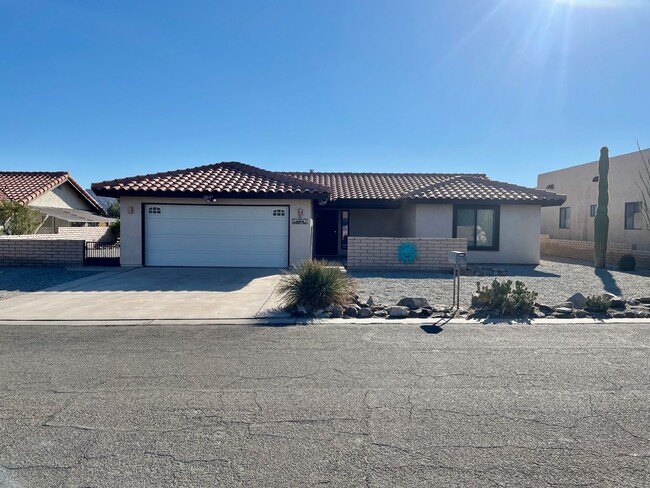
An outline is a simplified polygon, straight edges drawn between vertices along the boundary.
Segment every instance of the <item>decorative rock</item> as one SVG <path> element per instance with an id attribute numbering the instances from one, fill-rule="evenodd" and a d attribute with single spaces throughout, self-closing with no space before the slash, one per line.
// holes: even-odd
<path id="1" fill-rule="evenodd" d="M 605 292 L 600 296 L 604 299 L 609 301 L 610 300 L 617 298 L 619 298 L 618 296 L 608 292 Z"/>
<path id="2" fill-rule="evenodd" d="M 638 299 L 640 303 L 646 304 L 650 304 L 650 297 L 641 297 Z"/>
<path id="3" fill-rule="evenodd" d="M 587 317 L 587 313 L 583 310 L 578 310 L 575 312 L 575 316 L 578 318 L 583 318 Z"/>
<path id="4" fill-rule="evenodd" d="M 404 318 L 408 316 L 409 312 L 409 311 L 408 307 L 402 306 L 394 306 L 388 308 L 388 315 L 392 318 Z"/>
<path id="5" fill-rule="evenodd" d="M 554 310 L 554 315 L 569 315 L 573 313 L 573 309 L 568 307 L 556 307 Z"/>
<path id="6" fill-rule="evenodd" d="M 388 316 L 389 312 L 384 309 L 380 309 L 375 311 L 374 314 L 375 317 L 384 317 Z"/>
<path id="7" fill-rule="evenodd" d="M 450 310 L 448 306 L 440 304 L 435 304 L 437 305 L 432 306 L 432 312 L 441 312 L 446 313 Z"/>
<path id="8" fill-rule="evenodd" d="M 650 312 L 646 311 L 639 311 L 637 315 L 639 319 L 640 318 L 650 318 Z"/>
<path id="9" fill-rule="evenodd" d="M 611 299 L 610 303 L 610 307 L 613 308 L 625 308 L 627 302 L 623 299 L 618 297 L 616 298 Z"/>
<path id="10" fill-rule="evenodd" d="M 540 312 L 541 312 L 547 315 L 552 314 L 554 310 L 553 309 L 553 308 L 547 305 L 543 304 L 536 303 L 535 305 L 536 305 Z"/>
<path id="11" fill-rule="evenodd" d="M 626 314 L 622 312 L 616 312 L 611 316 L 614 318 L 626 318 Z"/>
<path id="12" fill-rule="evenodd" d="M 625 316 L 629 318 L 634 318 L 638 317 L 638 312 L 634 310 L 628 310 L 624 312 Z"/>
<path id="13" fill-rule="evenodd" d="M 374 315 L 371 309 L 369 308 L 361 308 L 358 312 L 358 317 L 361 318 L 369 318 L 373 316 Z"/>
<path id="14" fill-rule="evenodd" d="M 409 310 L 408 314 L 408 318 L 420 318 L 421 309 L 418 309 L 414 310 Z"/>
<path id="15" fill-rule="evenodd" d="M 466 309 L 461 307 L 459 307 L 456 312 L 459 315 L 466 315 L 470 312 Z"/>
<path id="16" fill-rule="evenodd" d="M 627 300 L 627 304 L 634 306 L 641 304 L 641 302 L 637 299 L 632 298 L 632 299 Z"/>
<path id="17" fill-rule="evenodd" d="M 482 297 L 479 293 L 474 292 L 471 297 L 471 307 L 474 308 L 480 308 L 486 305 L 487 305 L 487 300 L 483 298 Z"/>
<path id="18" fill-rule="evenodd" d="M 360 308 L 356 306 L 349 306 L 344 310 L 343 315 L 349 317 L 354 318 L 358 316 L 360 311 Z"/>
<path id="19" fill-rule="evenodd" d="M 554 308 L 554 310 L 557 310 L 557 308 L 568 308 L 572 310 L 574 308 L 573 303 L 572 303 L 568 301 L 557 305 Z"/>
<path id="20" fill-rule="evenodd" d="M 366 302 L 368 306 L 372 307 L 375 303 L 372 297 L 373 296 L 369 296 L 368 300 Z"/>
<path id="21" fill-rule="evenodd" d="M 295 316 L 299 317 L 303 317 L 307 315 L 307 311 L 306 307 L 302 306 L 299 306 L 295 308 L 292 314 Z"/>
<path id="22" fill-rule="evenodd" d="M 343 315 L 344 311 L 343 307 L 336 305 L 329 305 L 325 310 L 325 311 L 330 313 L 332 318 L 341 318 Z"/>
<path id="23" fill-rule="evenodd" d="M 574 309 L 575 308 L 580 308 L 580 309 L 585 307 L 587 300 L 587 298 L 581 293 L 576 293 L 567 299 L 567 302 L 571 303 Z"/>
<path id="24" fill-rule="evenodd" d="M 314 310 L 313 315 L 316 317 L 320 317 L 324 315 L 325 314 L 325 310 L 321 309 L 319 309 L 315 311 Z"/>
<path id="25" fill-rule="evenodd" d="M 546 314 L 542 312 L 538 309 L 533 311 L 533 316 L 537 318 L 545 318 L 546 316 Z"/>
<path id="26" fill-rule="evenodd" d="M 414 310 L 420 308 L 430 306 L 426 298 L 420 298 L 407 297 L 400 299 L 396 306 L 403 306 L 409 308 L 410 310 Z"/>
<path id="27" fill-rule="evenodd" d="M 431 316 L 432 315 L 432 311 L 431 308 L 422 308 L 421 310 L 420 308 L 419 317 L 422 318 L 427 318 Z"/>
<path id="28" fill-rule="evenodd" d="M 557 311 L 553 313 L 552 316 L 558 318 L 573 318 L 574 316 L 573 312 L 572 311 L 568 312 L 570 313 L 558 312 Z"/>

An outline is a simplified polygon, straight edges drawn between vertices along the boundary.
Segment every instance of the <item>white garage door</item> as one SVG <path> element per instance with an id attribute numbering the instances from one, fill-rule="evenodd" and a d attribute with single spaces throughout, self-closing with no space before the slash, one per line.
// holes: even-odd
<path id="1" fill-rule="evenodd" d="M 288 264 L 289 231 L 288 220 L 288 206 L 215 206 L 193 205 L 157 205 L 147 204 L 144 209 L 145 215 L 144 238 L 145 266 L 203 266 L 226 267 L 282 267 Z"/>

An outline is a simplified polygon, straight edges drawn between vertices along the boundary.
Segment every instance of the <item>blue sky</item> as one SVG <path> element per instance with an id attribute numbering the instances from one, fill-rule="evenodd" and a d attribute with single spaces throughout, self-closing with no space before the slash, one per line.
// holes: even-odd
<path id="1" fill-rule="evenodd" d="M 534 187 L 537 173 L 596 159 L 601 145 L 608 145 L 613 154 L 632 152 L 638 140 L 644 148 L 650 145 L 650 0 L 394 0 L 198 1 L 0 0 L 0 168 L 7 170 L 67 170 L 85 186 L 94 181 L 231 160 L 241 161 L 274 170 L 457 172 L 485 172 L 494 178 Z"/>

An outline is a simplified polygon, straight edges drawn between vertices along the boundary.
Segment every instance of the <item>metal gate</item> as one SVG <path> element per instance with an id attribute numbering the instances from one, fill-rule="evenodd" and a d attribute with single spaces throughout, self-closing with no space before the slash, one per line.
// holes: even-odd
<path id="1" fill-rule="evenodd" d="M 120 266 L 120 246 L 119 242 L 86 241 L 84 249 L 84 266 Z"/>

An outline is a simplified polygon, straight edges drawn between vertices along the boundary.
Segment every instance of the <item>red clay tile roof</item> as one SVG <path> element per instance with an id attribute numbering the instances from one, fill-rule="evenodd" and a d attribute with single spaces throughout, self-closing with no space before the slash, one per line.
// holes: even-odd
<path id="1" fill-rule="evenodd" d="M 173 171 L 126 178 L 92 184 L 93 191 L 98 195 L 109 196 L 159 194 L 163 193 L 179 195 L 183 193 L 203 195 L 224 193 L 229 194 L 247 193 L 252 194 L 278 194 L 284 196 L 326 198 L 331 189 L 319 185 L 238 162 L 224 162 L 214 164 Z"/>
<path id="2" fill-rule="evenodd" d="M 405 173 L 332 173 L 310 172 L 273 172 L 236 162 L 224 162 L 199 167 L 120 179 L 93 184 L 92 189 L 96 194 L 106 196 L 164 194 L 179 196 L 194 196 L 220 193 L 233 196 L 240 194 L 276 195 L 286 197 L 292 196 L 336 200 L 398 200 L 402 199 L 443 202 L 484 201 L 522 203 L 534 203 L 542 205 L 555 205 L 563 203 L 565 197 L 551 192 L 536 190 L 491 180 L 483 174 Z"/>
<path id="3" fill-rule="evenodd" d="M 489 201 L 527 203 L 538 203 L 543 206 L 559 205 L 565 201 L 566 197 L 552 192 L 534 189 L 474 176 L 461 175 L 439 183 L 409 193 L 404 197 L 413 200 L 471 202 Z"/>
<path id="4" fill-rule="evenodd" d="M 104 213 L 101 205 L 97 202 L 66 172 L 14 172 L 0 171 L 0 201 L 7 200 L 15 201 L 26 204 L 47 192 L 67 181 L 87 200 L 101 213 Z"/>
<path id="5" fill-rule="evenodd" d="M 372 199 L 393 200 L 402 198 L 406 194 L 412 191 L 421 189 L 459 176 L 459 174 L 429 173 L 349 173 L 297 172 L 283 172 L 281 174 L 301 179 L 331 188 L 332 193 L 331 200 L 342 199 Z M 470 176 L 486 177 L 478 174 Z"/>

